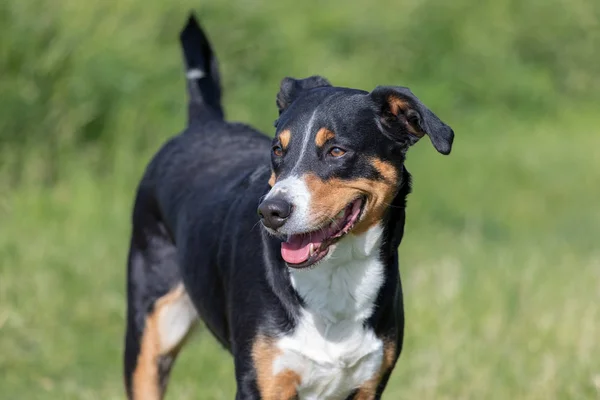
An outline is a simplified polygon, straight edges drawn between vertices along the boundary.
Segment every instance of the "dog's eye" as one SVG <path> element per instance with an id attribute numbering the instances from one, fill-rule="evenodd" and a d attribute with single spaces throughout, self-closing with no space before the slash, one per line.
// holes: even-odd
<path id="1" fill-rule="evenodd" d="M 283 156 L 283 150 L 281 146 L 277 145 L 274 145 L 272 149 L 273 153 L 276 157 L 280 157 Z"/>
<path id="2" fill-rule="evenodd" d="M 346 151 L 338 147 L 333 147 L 329 150 L 328 154 L 332 156 L 333 157 L 339 157 L 343 156 L 346 152 Z"/>

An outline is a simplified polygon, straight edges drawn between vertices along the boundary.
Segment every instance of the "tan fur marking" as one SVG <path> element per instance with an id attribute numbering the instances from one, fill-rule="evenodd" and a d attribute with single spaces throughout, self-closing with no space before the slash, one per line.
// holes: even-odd
<path id="1" fill-rule="evenodd" d="M 321 128 L 317 133 L 315 138 L 315 142 L 318 147 L 322 147 L 327 141 L 332 139 L 336 136 L 333 132 L 326 128 Z"/>
<path id="2" fill-rule="evenodd" d="M 268 182 L 268 184 L 272 187 L 273 187 L 276 181 L 276 176 L 274 172 L 273 171 Z"/>
<path id="3" fill-rule="evenodd" d="M 343 180 L 335 178 L 326 181 L 322 180 L 316 175 L 310 174 L 304 178 L 311 194 L 312 202 L 310 214 L 314 216 L 313 225 L 319 226 L 332 220 L 336 214 L 357 198 L 366 195 L 367 201 L 361 220 L 353 227 L 352 234 L 362 234 L 381 221 L 387 208 L 391 203 L 396 192 L 396 181 L 397 173 L 395 167 L 383 161 L 377 159 L 373 161 L 374 167 L 381 173 L 385 180 L 372 180 L 364 178 L 360 178 L 353 180 Z"/>
<path id="4" fill-rule="evenodd" d="M 396 346 L 394 342 L 387 340 L 389 341 L 384 341 L 383 358 L 381 366 L 378 372 L 369 380 L 362 385 L 353 400 L 373 400 L 376 398 L 377 388 L 381 380 L 385 373 L 392 369 L 394 365 L 396 357 Z"/>
<path id="5" fill-rule="evenodd" d="M 401 99 L 395 96 L 391 95 L 388 98 L 388 102 L 390 107 L 390 111 L 393 115 L 398 116 L 399 116 L 400 112 L 404 112 L 409 109 L 409 107 L 408 103 Z"/>
<path id="6" fill-rule="evenodd" d="M 380 159 L 376 158 L 372 158 L 371 162 L 374 167 L 384 178 L 388 183 L 395 184 L 397 177 L 397 172 L 395 167 L 391 164 Z"/>
<path id="7" fill-rule="evenodd" d="M 390 106 L 390 112 L 397 117 L 402 119 L 410 133 L 418 137 L 423 137 L 425 133 L 415 127 L 408 121 L 404 115 L 410 109 L 410 105 L 405 101 L 397 97 L 390 95 L 388 98 L 389 108 Z M 404 114 L 401 116 L 400 114 Z"/>
<path id="8" fill-rule="evenodd" d="M 291 139 L 291 132 L 288 130 L 284 130 L 279 134 L 279 138 L 281 145 L 284 150 L 287 149 L 288 146 Z"/>
<path id="9" fill-rule="evenodd" d="M 272 366 L 275 359 L 281 352 L 274 344 L 273 340 L 263 336 L 259 336 L 253 344 L 252 352 L 252 356 L 257 377 L 257 383 L 262 400 L 292 400 L 296 398 L 297 394 L 297 387 L 301 381 L 301 377 L 296 373 L 288 368 L 273 376 Z"/>
<path id="10" fill-rule="evenodd" d="M 157 365 L 160 349 L 156 313 L 153 313 L 146 318 L 144 333 L 142 338 L 140 352 L 138 356 L 137 364 L 132 377 L 132 393 L 134 399 L 141 399 L 156 400 L 161 398 L 159 382 L 158 363 Z"/>
<path id="11" fill-rule="evenodd" d="M 175 347 L 166 351 L 162 351 L 160 343 L 159 320 L 160 310 L 167 305 L 177 301 L 186 294 L 184 287 L 180 284 L 155 302 L 153 310 L 146 318 L 145 325 L 136 366 L 132 376 L 132 393 L 134 399 L 155 400 L 162 399 L 164 394 L 160 386 L 160 380 L 158 366 L 159 358 L 165 354 L 169 354 L 175 356 L 181 348 L 185 339 Z"/>

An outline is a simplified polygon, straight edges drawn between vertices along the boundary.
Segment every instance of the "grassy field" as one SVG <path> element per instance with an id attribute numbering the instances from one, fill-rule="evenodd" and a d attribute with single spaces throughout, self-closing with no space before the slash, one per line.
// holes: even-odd
<path id="1" fill-rule="evenodd" d="M 600 73 L 600 4 L 592 1 L 467 2 L 377 0 L 364 7 L 339 1 L 317 6 L 312 2 L 194 1 L 169 2 L 128 0 L 112 4 L 60 0 L 60 8 L 47 1 L 0 3 L 0 335 L 0 397 L 8 399 L 123 399 L 121 369 L 126 255 L 134 188 L 149 157 L 165 139 L 183 127 L 185 98 L 177 34 L 189 8 L 195 8 L 215 44 L 224 76 L 226 110 L 231 118 L 253 123 L 270 134 L 276 113 L 274 99 L 279 80 L 286 75 L 324 74 L 337 84 L 371 89 L 379 83 L 408 85 L 456 131 L 454 153 L 442 158 L 425 140 L 411 151 L 407 164 L 414 177 L 414 193 L 410 196 L 406 234 L 401 247 L 401 271 L 404 283 L 407 326 L 404 350 L 384 398 L 390 399 L 600 399 L 600 114 Z M 171 399 L 232 399 L 235 392 L 232 365 L 227 355 L 202 328 L 177 361 L 169 391 Z"/>

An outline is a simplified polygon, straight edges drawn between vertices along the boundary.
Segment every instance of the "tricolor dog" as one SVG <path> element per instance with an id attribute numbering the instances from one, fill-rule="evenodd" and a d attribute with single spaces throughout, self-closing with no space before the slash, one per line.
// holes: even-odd
<path id="1" fill-rule="evenodd" d="M 404 165 L 407 150 L 426 135 L 440 154 L 450 154 L 454 133 L 406 87 L 380 86 L 370 92 L 334 86 L 318 75 L 304 79 L 284 78 L 275 101 L 279 111 L 273 139 L 244 124 L 225 122 L 220 101 L 221 94 L 216 60 L 203 32 L 192 16 L 180 36 L 186 63 L 190 98 L 188 128 L 165 144 L 149 164 L 138 187 L 132 219 L 133 226 L 128 263 L 128 308 L 124 358 L 126 391 L 131 399 L 161 399 L 164 395 L 170 369 L 187 336 L 200 319 L 234 358 L 237 399 L 289 400 L 294 399 L 380 399 L 401 351 L 404 326 L 403 299 L 398 264 L 398 250 L 403 234 L 407 196 L 410 191 L 410 175 Z"/>

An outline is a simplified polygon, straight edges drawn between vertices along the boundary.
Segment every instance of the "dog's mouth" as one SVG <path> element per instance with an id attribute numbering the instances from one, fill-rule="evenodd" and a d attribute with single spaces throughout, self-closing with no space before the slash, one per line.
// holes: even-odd
<path id="1" fill-rule="evenodd" d="M 331 223 L 317 230 L 309 232 L 291 235 L 288 238 L 281 246 L 281 255 L 289 267 L 297 269 L 307 268 L 314 265 L 321 260 L 328 254 L 330 246 L 337 242 L 351 230 L 359 219 L 361 215 L 365 202 L 363 198 L 358 198 L 346 206 L 343 210 L 339 212 Z"/>

